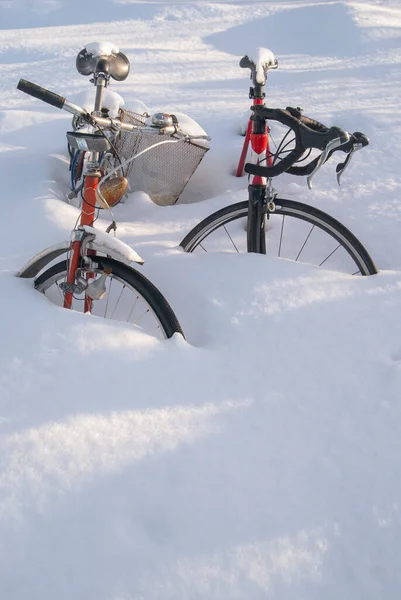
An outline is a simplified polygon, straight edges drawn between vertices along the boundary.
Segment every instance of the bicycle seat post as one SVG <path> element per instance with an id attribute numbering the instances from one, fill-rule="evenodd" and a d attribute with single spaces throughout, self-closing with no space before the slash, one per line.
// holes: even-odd
<path id="1" fill-rule="evenodd" d="M 127 78 L 130 68 L 130 64 L 126 55 L 121 52 L 113 44 L 101 42 L 94 42 L 89 44 L 78 53 L 76 60 L 76 68 L 81 75 L 87 76 L 94 75 L 90 81 L 96 86 L 96 95 L 94 109 L 94 116 L 102 116 L 101 112 L 102 106 L 104 88 L 107 87 L 111 78 L 117 81 L 123 81 Z"/>
<path id="2" fill-rule="evenodd" d="M 272 52 L 263 48 L 259 48 L 255 60 L 246 55 L 241 59 L 239 64 L 241 68 L 246 68 L 250 69 L 250 75 L 252 82 L 249 92 L 249 97 L 253 102 L 252 106 L 263 105 L 265 96 L 264 86 L 265 87 L 267 71 L 278 67 L 278 63 Z M 256 133 L 260 134 L 265 133 L 266 136 L 266 146 L 264 151 L 266 156 L 267 164 L 270 166 L 272 162 L 269 143 L 268 134 L 269 128 L 265 119 L 265 132 L 262 132 L 260 129 L 254 130 L 251 119 L 249 119 L 247 129 L 243 146 L 236 173 L 236 177 L 241 177 L 244 172 L 244 167 L 249 146 L 252 139 L 252 133 Z"/>
<path id="3" fill-rule="evenodd" d="M 102 116 L 102 107 L 104 90 L 107 86 L 109 82 L 110 78 L 108 64 L 106 59 L 100 58 L 97 63 L 96 68 L 93 74 L 93 79 L 90 81 L 93 82 L 96 88 L 96 92 L 93 115 L 100 117 Z"/>
<path id="4" fill-rule="evenodd" d="M 265 97 L 264 87 L 264 84 L 259 84 L 254 81 L 253 82 L 253 86 L 250 87 L 249 94 L 249 98 L 253 101 L 253 105 L 262 105 Z"/>

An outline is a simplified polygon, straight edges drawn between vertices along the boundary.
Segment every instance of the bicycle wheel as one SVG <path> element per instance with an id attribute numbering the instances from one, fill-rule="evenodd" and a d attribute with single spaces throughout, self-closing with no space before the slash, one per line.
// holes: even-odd
<path id="1" fill-rule="evenodd" d="M 343 225 L 337 220 L 320 210 L 305 204 L 285 199 L 275 198 L 275 212 L 268 213 L 265 228 L 266 247 L 264 252 L 269 258 L 277 257 L 318 266 L 331 270 L 366 276 L 376 274 L 378 271 L 371 257 L 361 242 Z M 247 252 L 247 228 L 248 200 L 224 208 L 212 214 L 192 229 L 182 241 L 180 245 L 186 252 L 193 252 L 197 250 L 202 252 L 221 251 Z M 256 236 L 260 236 L 260 227 L 255 225 L 249 239 L 251 248 L 255 248 Z"/>
<path id="2" fill-rule="evenodd" d="M 107 257 L 91 256 L 91 260 L 96 264 L 96 270 L 91 269 L 89 273 L 102 274 L 105 268 L 112 268 L 111 274 L 106 278 L 106 292 L 102 299 L 93 301 L 93 307 L 92 314 L 99 317 L 130 323 L 135 327 L 155 337 L 162 338 L 169 338 L 176 332 L 183 334 L 181 327 L 175 315 L 167 301 L 158 289 L 138 271 L 116 260 Z M 53 302 L 59 306 L 63 306 L 64 296 L 60 285 L 66 281 L 67 271 L 67 259 L 50 267 L 35 280 L 35 287 Z M 84 311 L 85 292 L 78 293 L 74 291 L 72 309 L 80 312 Z M 85 279 L 85 271 L 82 267 L 79 274 Z"/>

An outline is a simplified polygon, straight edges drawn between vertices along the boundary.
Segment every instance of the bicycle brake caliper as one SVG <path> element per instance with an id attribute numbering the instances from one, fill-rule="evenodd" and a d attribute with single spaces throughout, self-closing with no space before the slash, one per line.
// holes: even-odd
<path id="1" fill-rule="evenodd" d="M 277 190 L 273 188 L 271 180 L 270 179 L 268 185 L 266 188 L 266 212 L 267 214 L 275 212 L 276 207 L 275 204 L 275 199 L 278 195 L 278 191 Z"/>

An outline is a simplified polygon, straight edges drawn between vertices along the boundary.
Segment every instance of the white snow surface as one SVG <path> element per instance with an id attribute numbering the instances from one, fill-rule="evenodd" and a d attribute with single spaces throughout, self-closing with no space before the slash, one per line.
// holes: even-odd
<path id="1" fill-rule="evenodd" d="M 117 118 L 120 108 L 124 107 L 125 101 L 121 95 L 109 88 L 105 88 L 103 91 L 102 106 L 108 109 L 110 118 Z M 69 100 L 78 106 L 83 108 L 89 112 L 92 112 L 94 107 L 94 87 L 88 85 L 88 89 L 85 90 L 72 95 Z M 145 106 L 140 100 L 135 100 L 135 105 L 132 109 L 132 103 L 130 103 L 130 109 L 141 114 L 147 110 Z"/>
<path id="2" fill-rule="evenodd" d="M 115 258 L 117 258 L 121 261 L 127 264 L 134 263 L 143 263 L 143 261 L 133 248 L 116 237 L 105 232 L 89 226 L 82 226 L 87 233 L 95 235 L 94 246 L 98 245 L 108 250 L 107 254 Z"/>
<path id="3" fill-rule="evenodd" d="M 92 42 L 85 45 L 85 48 L 88 53 L 96 56 L 108 56 L 113 54 L 117 54 L 119 52 L 119 48 L 114 44 L 110 42 L 106 41 L 101 41 L 97 42 Z"/>
<path id="4" fill-rule="evenodd" d="M 190 136 L 206 136 L 207 132 L 203 129 L 201 125 L 188 115 L 185 114 L 178 111 L 173 112 L 177 118 L 180 130 L 184 133 Z"/>
<path id="5" fill-rule="evenodd" d="M 399 0 L 220 2 L 107 2 L 59 2 L 14 0 L 0 3 L 0 167 L 4 219 L 0 243 L 1 334 L 0 409 L 0 594 L 6 600 L 339 600 L 398 600 L 401 596 L 401 181 L 399 158 L 401 151 L 401 8 Z M 186 334 L 161 343 L 125 325 L 57 308 L 34 290 L 31 281 L 15 278 L 15 273 L 34 253 L 67 238 L 79 211 L 64 200 L 69 177 L 65 135 L 71 117 L 15 90 L 21 76 L 69 98 L 91 87 L 75 70 L 75 56 L 89 38 L 117 41 L 133 67 L 127 81 L 111 85 L 128 107 L 139 96 L 153 112 L 185 112 L 212 136 L 211 147 L 176 206 L 158 207 L 139 191 L 115 208 L 119 236 L 146 260 L 141 270 L 161 289 L 175 311 Z M 246 198 L 247 181 L 233 176 L 243 142 L 235 127 L 249 105 L 247 76 L 237 63 L 256 44 L 271 47 L 281 66 L 269 76 L 265 102 L 273 107 L 302 106 L 306 115 L 370 136 L 370 147 L 356 154 L 338 189 L 332 160 L 319 171 L 309 192 L 305 181 L 282 175 L 275 183 L 283 196 L 315 205 L 345 223 L 366 245 L 381 271 L 376 277 L 354 277 L 294 262 L 236 253 L 185 254 L 176 247 L 189 229 L 213 210 Z M 104 231 L 109 222 L 99 219 L 95 225 Z"/>
<path id="6" fill-rule="evenodd" d="M 177 118 L 178 122 L 178 129 L 184 134 L 191 136 L 207 136 L 206 131 L 201 127 L 202 126 L 189 116 L 183 113 L 174 110 L 174 114 Z M 146 119 L 145 124 L 149 126 L 155 126 L 152 119 L 153 115 L 152 115 Z"/>
<path id="7" fill-rule="evenodd" d="M 270 65 L 274 65 L 276 61 L 276 57 L 275 57 L 273 52 L 267 48 L 259 47 L 254 52 L 248 53 L 248 57 L 255 63 L 256 67 L 256 82 L 260 84 L 260 85 L 264 85 L 266 81 L 266 70 Z"/>

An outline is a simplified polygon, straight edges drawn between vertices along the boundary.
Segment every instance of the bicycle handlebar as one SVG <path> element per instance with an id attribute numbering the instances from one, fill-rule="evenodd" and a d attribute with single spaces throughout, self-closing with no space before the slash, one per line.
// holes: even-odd
<path id="1" fill-rule="evenodd" d="M 351 134 L 347 132 L 343 132 L 347 134 L 349 139 L 338 146 L 330 150 L 324 158 L 321 164 L 325 162 L 337 151 L 341 151 L 350 155 L 357 149 L 365 147 L 369 144 L 369 140 L 367 136 L 360 132 L 355 132 Z M 318 156 L 306 165 L 297 167 L 297 166 L 290 167 L 287 171 L 290 174 L 301 176 L 308 176 L 312 174 L 318 166 L 322 156 Z M 327 132 L 328 128 L 319 122 L 302 115 L 299 109 L 294 109 L 287 106 L 287 110 L 292 114 L 299 117 L 300 121 L 311 128 L 315 131 Z M 343 170 L 341 162 L 336 169 L 337 173 Z"/>
<path id="2" fill-rule="evenodd" d="M 34 83 L 21 78 L 16 88 L 31 96 L 49 104 L 57 108 L 65 110 L 73 114 L 78 115 L 86 119 L 89 124 L 101 126 L 107 129 L 123 130 L 129 132 L 144 129 L 143 125 L 139 126 L 124 122 L 119 119 L 113 119 L 109 117 L 100 117 L 92 115 L 81 107 L 70 102 L 65 98 L 51 91 L 41 87 Z M 176 133 L 183 138 L 194 140 L 198 139 L 203 140 L 210 140 L 209 136 L 205 135 L 192 135 L 188 134 L 176 128 L 173 133 Z M 157 132 L 159 128 L 149 126 L 148 129 Z"/>
<path id="3" fill-rule="evenodd" d="M 65 98 L 51 91 L 41 87 L 34 83 L 21 78 L 16 88 L 29 95 L 53 106 L 57 108 L 65 110 L 70 113 L 80 115 L 84 117 L 86 116 L 90 116 L 83 108 L 70 102 Z"/>
<path id="4" fill-rule="evenodd" d="M 334 149 L 329 152 L 324 162 L 331 158 L 336 151 L 341 151 L 348 154 L 353 152 L 357 148 L 365 147 L 369 144 L 369 140 L 366 135 L 360 132 L 355 132 L 350 135 L 349 141 Z M 318 156 L 306 165 L 300 166 L 293 166 L 286 171 L 287 173 L 298 176 L 307 176 L 313 173 L 319 162 L 321 156 Z M 336 168 L 337 172 L 339 172 L 340 168 Z"/>
<path id="5" fill-rule="evenodd" d="M 60 109 L 63 109 L 66 99 L 59 95 L 24 79 L 20 79 L 20 80 L 17 86 L 17 89 L 23 92 L 47 103 Z"/>
<path id="6" fill-rule="evenodd" d="M 350 134 L 338 127 L 327 127 L 319 122 L 301 114 L 300 110 L 289 107 L 285 110 L 269 108 L 263 105 L 252 106 L 254 113 L 251 117 L 251 121 L 275 120 L 292 129 L 295 135 L 295 148 L 283 159 L 279 163 L 269 167 L 247 163 L 245 167 L 245 172 L 254 175 L 270 178 L 294 169 L 293 165 L 301 158 L 305 151 L 311 148 L 322 150 L 322 154 L 318 158 L 311 168 L 311 172 L 301 174 L 310 174 L 327 160 L 328 156 L 341 146 L 348 143 L 350 139 Z"/>

